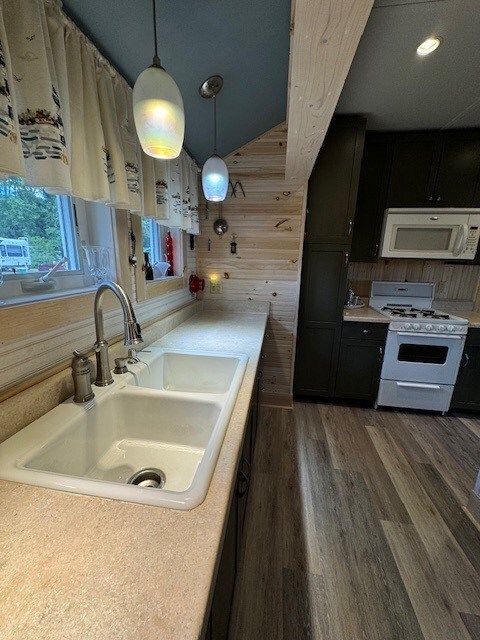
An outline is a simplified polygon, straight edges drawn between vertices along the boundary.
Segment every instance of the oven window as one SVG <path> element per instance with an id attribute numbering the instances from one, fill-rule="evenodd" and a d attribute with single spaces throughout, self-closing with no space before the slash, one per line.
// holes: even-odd
<path id="1" fill-rule="evenodd" d="M 405 362 L 435 364 L 440 365 L 445 364 L 447 358 L 448 350 L 447 346 L 412 344 L 405 343 L 400 345 L 398 355 L 398 361 Z"/>
<path id="2" fill-rule="evenodd" d="M 453 231 L 451 227 L 444 228 L 440 227 L 397 227 L 394 242 L 394 250 L 400 250 L 423 251 L 448 251 L 451 241 Z"/>

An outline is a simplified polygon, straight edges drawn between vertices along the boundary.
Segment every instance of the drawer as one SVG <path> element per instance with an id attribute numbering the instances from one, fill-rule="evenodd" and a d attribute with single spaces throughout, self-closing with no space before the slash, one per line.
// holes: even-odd
<path id="1" fill-rule="evenodd" d="M 377 406 L 387 406 L 403 408 L 439 411 L 444 412 L 449 410 L 453 389 L 453 385 L 437 384 L 429 384 L 413 382 L 406 382 L 381 379 L 377 399 Z"/>
<path id="2" fill-rule="evenodd" d="M 388 322 L 382 323 L 372 323 L 349 321 L 344 321 L 342 329 L 342 338 L 376 340 L 385 340 L 388 332 Z"/>

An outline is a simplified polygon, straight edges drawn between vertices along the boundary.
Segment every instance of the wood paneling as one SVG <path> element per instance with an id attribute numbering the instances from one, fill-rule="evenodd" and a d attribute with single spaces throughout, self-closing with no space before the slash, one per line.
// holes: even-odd
<path id="1" fill-rule="evenodd" d="M 436 282 L 435 300 L 442 301 L 467 302 L 471 305 L 475 302 L 480 279 L 480 266 L 476 265 L 446 264 L 442 261 L 436 260 L 423 260 L 394 259 L 390 260 L 380 260 L 376 263 L 351 263 L 349 267 L 349 283 L 357 295 L 366 297 L 370 296 L 370 288 L 372 280 L 423 282 Z"/>
<path id="2" fill-rule="evenodd" d="M 293 0 L 292 7 L 288 111 L 288 137 L 286 167 L 286 176 L 289 181 L 304 181 L 308 179 L 323 141 L 373 4 L 373 0 Z"/>
<path id="3" fill-rule="evenodd" d="M 424 426 L 438 442 L 438 446 L 425 448 L 412 437 L 405 438 L 405 412 L 319 404 L 295 403 L 293 411 L 263 408 L 259 425 L 246 527 L 247 542 L 235 592 L 229 640 L 360 640 L 478 640 L 480 630 L 478 609 L 480 540 L 474 524 L 466 518 L 455 494 L 448 489 L 448 472 L 445 478 L 437 454 L 447 440 L 457 452 L 464 448 L 465 425 L 457 418 L 444 419 L 410 412 L 420 431 Z M 469 473 L 470 462 L 462 455 L 458 460 Z"/>
<path id="4" fill-rule="evenodd" d="M 263 350 L 262 402 L 284 406 L 291 404 L 292 367 L 296 332 L 306 190 L 306 186 L 290 190 L 284 178 L 287 130 L 284 122 L 225 158 L 232 182 L 241 181 L 246 195 L 245 199 L 237 186 L 237 197 L 231 197 L 231 189 L 221 207 L 210 202 L 207 213 L 204 200 L 200 202 L 201 235 L 198 239 L 198 271 L 206 280 L 205 298 L 232 301 L 244 300 L 269 301 L 271 310 Z M 213 231 L 212 224 L 221 213 L 229 223 L 228 233 L 220 239 Z M 222 278 L 222 293 L 211 295 L 208 279 L 214 273 Z M 231 233 L 236 233 L 237 254 L 230 254 Z M 212 245 L 208 251 L 208 239 Z"/>

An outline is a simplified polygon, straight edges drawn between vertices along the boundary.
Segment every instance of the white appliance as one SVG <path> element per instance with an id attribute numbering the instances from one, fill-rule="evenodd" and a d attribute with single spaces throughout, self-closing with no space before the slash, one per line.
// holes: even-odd
<path id="1" fill-rule="evenodd" d="M 390 321 L 381 373 L 381 377 L 376 405 L 439 411 L 443 413 L 448 411 L 462 356 L 468 327 L 468 320 L 432 309 L 435 287 L 432 283 L 377 282 L 372 282 L 370 306 L 388 317 Z"/>
<path id="2" fill-rule="evenodd" d="M 380 256 L 386 258 L 409 258 L 459 260 L 474 260 L 480 237 L 480 209 L 428 208 L 409 209 L 391 208 L 385 211 L 380 252 Z"/>

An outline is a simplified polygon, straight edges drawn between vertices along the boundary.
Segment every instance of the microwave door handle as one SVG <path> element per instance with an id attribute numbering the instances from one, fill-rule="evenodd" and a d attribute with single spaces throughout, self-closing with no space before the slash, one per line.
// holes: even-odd
<path id="1" fill-rule="evenodd" d="M 465 249 L 467 240 L 468 232 L 468 228 L 467 224 L 461 224 L 458 231 L 457 236 L 453 250 L 453 255 L 457 257 L 462 254 Z"/>

